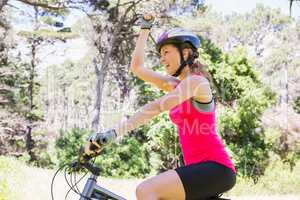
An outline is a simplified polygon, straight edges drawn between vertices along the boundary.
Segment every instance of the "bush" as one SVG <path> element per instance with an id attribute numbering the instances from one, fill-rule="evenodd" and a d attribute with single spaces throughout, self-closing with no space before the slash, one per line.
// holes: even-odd
<path id="1" fill-rule="evenodd" d="M 73 160 L 77 158 L 80 148 L 80 147 L 84 145 L 86 141 L 86 139 L 91 133 L 92 132 L 87 130 L 76 128 L 74 128 L 70 130 L 65 132 L 61 131 L 59 136 L 56 140 L 55 145 L 58 163 L 60 167 L 66 164 L 70 164 Z"/>
<path id="2" fill-rule="evenodd" d="M 47 132 L 41 131 L 35 131 L 34 133 L 33 131 L 33 136 L 35 143 L 33 150 L 37 158 L 33 163 L 34 166 L 46 168 L 53 168 L 55 165 L 55 155 L 53 155 L 50 149 L 50 145 L 53 145 L 53 143 L 50 143 L 48 140 L 47 136 Z"/>
<path id="3" fill-rule="evenodd" d="M 218 131 L 226 141 L 235 158 L 235 163 L 239 173 L 248 177 L 252 177 L 254 181 L 257 181 L 258 177 L 264 174 L 265 169 L 269 161 L 269 151 L 271 150 L 271 146 L 266 141 L 264 130 L 260 121 L 262 113 L 272 101 L 272 94 L 270 94 L 263 88 L 257 88 L 255 93 L 245 91 L 243 96 L 237 101 L 237 105 L 235 109 L 229 108 L 225 108 L 223 113 L 219 115 Z"/>
<path id="4" fill-rule="evenodd" d="M 252 198 L 255 199 L 265 199 L 264 197 L 270 197 L 266 199 L 274 199 L 272 197 L 284 195 L 288 195 L 296 198 L 282 197 L 277 199 L 298 199 L 295 197 L 300 195 L 300 189 L 299 191 L 300 185 L 299 177 L 300 169 L 300 161 L 297 162 L 294 170 L 292 171 L 289 170 L 289 165 L 279 160 L 276 159 L 271 161 L 269 165 L 266 168 L 264 176 L 261 177 L 255 185 L 252 180 L 248 178 L 242 177 L 237 177 L 237 182 L 234 188 L 224 195 L 229 196 L 241 197 L 250 195 L 253 196 L 264 196 L 263 198 Z"/>
<path id="5" fill-rule="evenodd" d="M 19 142 L 14 144 L 18 146 L 21 151 L 22 149 L 22 156 L 19 158 L 23 161 L 31 165 L 38 167 L 49 168 L 53 168 L 55 165 L 55 155 L 50 154 L 52 153 L 49 148 L 49 142 L 45 132 L 44 132 L 37 131 L 33 132 L 32 137 L 34 141 L 34 145 L 32 150 L 35 156 L 35 159 L 33 160 L 26 150 L 26 146 L 24 139 L 17 141 Z"/>
<path id="6" fill-rule="evenodd" d="M 180 164 L 181 150 L 177 131 L 174 125 L 170 121 L 167 113 L 163 113 L 156 117 L 150 122 L 149 126 L 149 130 L 144 130 L 147 132 L 147 136 L 149 140 L 147 144 L 151 154 L 150 159 L 150 163 L 152 167 L 152 174 L 158 171 L 162 172 L 168 169 L 174 169 Z"/>
<path id="7" fill-rule="evenodd" d="M 96 161 L 96 164 L 100 167 L 102 172 L 102 176 L 125 177 L 123 178 L 135 177 L 139 177 L 144 178 L 150 173 L 151 167 L 148 161 L 149 159 L 149 154 L 146 148 L 146 146 L 141 143 L 134 137 L 126 136 L 122 141 L 120 145 L 113 143 L 105 148 L 102 153 Z"/>
<path id="8" fill-rule="evenodd" d="M 271 149 L 274 158 L 275 156 L 279 157 L 283 163 L 289 164 L 290 168 L 290 171 L 292 171 L 296 164 L 297 160 L 299 160 L 300 158 L 300 144 L 297 140 L 297 135 L 293 135 L 286 131 L 279 128 L 273 128 L 275 127 L 271 128 L 267 128 L 266 132 L 267 142 L 269 145 Z"/>
<path id="9" fill-rule="evenodd" d="M 271 148 L 265 140 L 264 130 L 260 119 L 264 111 L 275 102 L 275 93 L 268 88 L 263 86 L 257 73 L 247 60 L 245 50 L 240 47 L 230 54 L 223 54 L 214 44 L 207 40 L 202 40 L 203 44 L 202 55 L 205 61 L 208 65 L 209 70 L 213 76 L 215 88 L 215 93 L 219 102 L 218 111 L 218 131 L 224 140 L 233 156 L 235 165 L 239 174 L 243 176 L 251 177 L 256 182 L 259 176 L 263 175 L 266 167 L 269 161 L 269 152 Z"/>
<path id="10" fill-rule="evenodd" d="M 137 139 L 133 137 L 127 136 L 122 140 L 120 145 L 113 143 L 106 146 L 96 160 L 95 163 L 101 170 L 101 176 L 126 177 L 143 177 L 149 173 L 150 167 L 148 161 L 149 157 L 144 145 L 137 140 Z M 77 158 L 80 147 L 84 145 L 87 137 L 91 134 L 91 131 L 80 129 L 74 128 L 69 131 L 65 132 L 61 132 L 60 137 L 56 141 L 56 148 L 59 165 L 60 166 L 70 163 Z"/>
<path id="11" fill-rule="evenodd" d="M 294 103 L 294 109 L 299 115 L 300 113 L 300 96 L 298 97 L 297 97 Z"/>

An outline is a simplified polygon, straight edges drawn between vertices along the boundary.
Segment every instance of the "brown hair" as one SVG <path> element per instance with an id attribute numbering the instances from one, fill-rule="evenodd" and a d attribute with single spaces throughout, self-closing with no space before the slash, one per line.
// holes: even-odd
<path id="1" fill-rule="evenodd" d="M 189 49 L 189 56 L 192 57 L 193 61 L 193 64 L 190 66 L 189 66 L 192 73 L 199 74 L 200 74 L 207 78 L 212 86 L 213 83 L 212 76 L 207 70 L 207 66 L 202 63 L 201 62 L 199 59 L 199 54 L 197 50 L 192 45 L 188 43 L 185 43 L 181 45 L 181 50 L 185 49 L 185 48 Z"/>

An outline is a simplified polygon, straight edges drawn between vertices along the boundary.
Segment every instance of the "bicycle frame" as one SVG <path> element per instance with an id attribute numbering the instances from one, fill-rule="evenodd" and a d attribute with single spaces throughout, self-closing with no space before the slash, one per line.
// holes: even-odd
<path id="1" fill-rule="evenodd" d="M 97 185 L 97 178 L 98 176 L 92 174 L 88 179 L 85 185 L 82 194 L 81 192 L 82 196 L 81 195 L 80 200 L 85 200 L 89 199 L 94 200 L 126 200 L 126 199 L 104 188 Z"/>

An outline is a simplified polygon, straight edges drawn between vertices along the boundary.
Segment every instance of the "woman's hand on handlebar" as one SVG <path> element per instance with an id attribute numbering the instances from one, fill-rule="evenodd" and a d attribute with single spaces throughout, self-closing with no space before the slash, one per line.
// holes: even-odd
<path id="1" fill-rule="evenodd" d="M 84 149 L 84 153 L 89 156 L 93 156 L 92 157 L 99 154 L 103 148 L 103 147 L 99 145 L 94 142 L 87 141 L 87 143 L 85 145 Z"/>
<path id="2" fill-rule="evenodd" d="M 104 132 L 96 133 L 93 134 L 89 137 L 84 149 L 85 154 L 92 156 L 94 155 L 98 155 L 101 151 L 103 148 L 103 146 L 113 141 L 117 136 L 115 129 L 111 129 L 109 130 Z"/>

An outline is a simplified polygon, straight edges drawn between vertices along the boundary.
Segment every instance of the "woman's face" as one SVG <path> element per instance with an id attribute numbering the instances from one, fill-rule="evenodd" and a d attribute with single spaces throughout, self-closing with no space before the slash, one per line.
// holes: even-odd
<path id="1" fill-rule="evenodd" d="M 180 55 L 177 48 L 171 44 L 167 44 L 163 46 L 162 47 L 160 51 L 160 61 L 161 63 L 164 67 L 167 73 L 167 74 L 171 75 L 175 73 L 177 70 L 179 66 L 180 62 Z"/>

